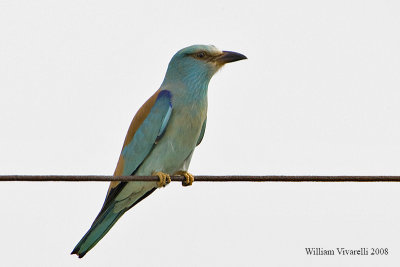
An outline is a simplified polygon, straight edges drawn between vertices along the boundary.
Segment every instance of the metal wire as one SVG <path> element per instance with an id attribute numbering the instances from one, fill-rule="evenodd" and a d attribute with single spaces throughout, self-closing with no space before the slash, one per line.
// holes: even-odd
<path id="1" fill-rule="evenodd" d="M 241 176 L 195 176 L 195 182 L 400 182 L 400 176 L 284 176 L 278 175 L 256 176 L 249 176 L 245 175 Z M 4 175 L 0 177 L 0 181 L 38 182 L 86 182 L 126 181 L 159 181 L 158 176 L 108 176 L 86 175 Z M 181 182 L 185 179 L 181 176 L 171 176 L 171 181 L 177 181 Z"/>

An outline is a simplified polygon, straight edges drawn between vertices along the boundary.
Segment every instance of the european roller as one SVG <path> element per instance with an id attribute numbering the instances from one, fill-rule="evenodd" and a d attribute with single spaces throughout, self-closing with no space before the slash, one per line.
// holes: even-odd
<path id="1" fill-rule="evenodd" d="M 71 254 L 76 254 L 81 258 L 98 243 L 124 213 L 154 192 L 158 188 L 162 187 L 170 182 L 170 175 L 184 175 L 183 185 L 191 185 L 194 180 L 194 176 L 187 172 L 194 150 L 201 142 L 205 132 L 207 117 L 207 94 L 209 82 L 212 77 L 224 64 L 244 59 L 247 57 L 237 52 L 222 51 L 211 45 L 193 45 L 180 50 L 171 59 L 164 79 L 159 89 L 143 104 L 134 117 L 127 133 L 115 172 L 113 176 L 146 175 L 152 175 L 160 177 L 158 182 L 111 182 L 102 208 L 88 231 L 75 247 Z"/>

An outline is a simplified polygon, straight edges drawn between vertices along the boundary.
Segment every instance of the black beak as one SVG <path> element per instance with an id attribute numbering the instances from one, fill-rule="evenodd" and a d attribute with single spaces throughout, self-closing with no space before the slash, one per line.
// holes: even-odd
<path id="1" fill-rule="evenodd" d="M 248 58 L 244 55 L 236 52 L 228 51 L 223 51 L 222 55 L 218 56 L 215 60 L 217 63 L 222 64 L 233 62 L 245 59 L 247 59 Z"/>

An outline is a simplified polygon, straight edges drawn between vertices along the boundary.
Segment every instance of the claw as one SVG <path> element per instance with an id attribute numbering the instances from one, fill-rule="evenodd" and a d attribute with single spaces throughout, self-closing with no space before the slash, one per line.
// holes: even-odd
<path id="1" fill-rule="evenodd" d="M 157 187 L 164 187 L 171 182 L 171 180 L 170 175 L 162 172 L 155 172 L 151 175 L 158 176 L 159 178 L 159 182 L 157 182 Z"/>
<path id="2" fill-rule="evenodd" d="M 182 185 L 185 186 L 189 186 L 193 184 L 194 180 L 194 176 L 191 174 L 185 171 L 179 171 L 174 174 L 176 175 L 181 175 L 185 177 L 185 179 L 186 180 L 182 181 Z"/>

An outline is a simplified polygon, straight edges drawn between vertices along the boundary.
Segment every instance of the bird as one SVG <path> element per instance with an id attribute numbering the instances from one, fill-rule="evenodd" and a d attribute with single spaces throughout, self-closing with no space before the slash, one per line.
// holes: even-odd
<path id="1" fill-rule="evenodd" d="M 230 51 L 222 51 L 212 45 L 192 45 L 178 51 L 170 61 L 163 82 L 159 88 L 142 106 L 137 112 L 129 127 L 115 171 L 113 176 L 148 175 L 158 176 L 159 181 L 150 182 L 132 181 L 128 182 L 116 181 L 111 182 L 102 208 L 89 229 L 71 252 L 81 258 L 100 241 L 123 214 L 151 194 L 158 188 L 164 187 L 171 181 L 170 175 L 183 175 L 183 186 L 193 185 L 194 176 L 188 172 L 189 164 L 195 149 L 202 141 L 205 132 L 207 120 L 207 99 L 208 87 L 210 80 L 217 71 L 227 63 L 248 59 L 242 54 Z"/>

